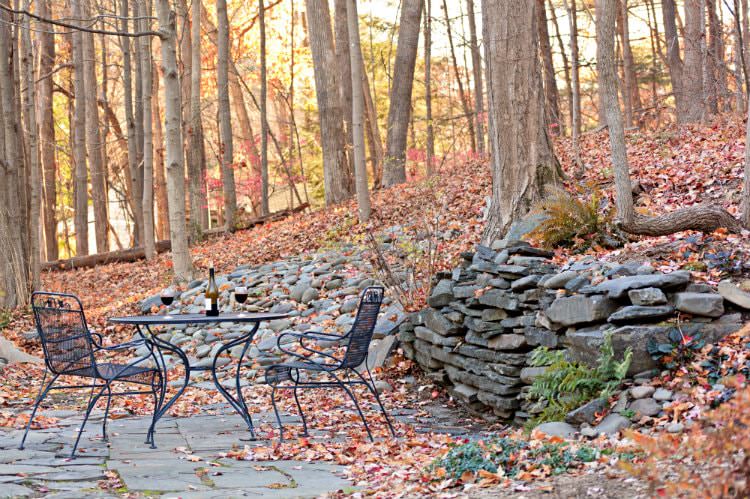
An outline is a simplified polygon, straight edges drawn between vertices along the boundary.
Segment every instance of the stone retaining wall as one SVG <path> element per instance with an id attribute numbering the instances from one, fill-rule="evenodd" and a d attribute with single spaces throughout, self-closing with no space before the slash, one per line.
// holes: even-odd
<path id="1" fill-rule="evenodd" d="M 560 268 L 551 261 L 551 253 L 517 241 L 496 250 L 479 245 L 474 253 L 464 253 L 462 263 L 451 272 L 440 273 L 428 302 L 430 307 L 413 315 L 400 326 L 399 337 L 407 356 L 415 360 L 436 382 L 447 385 L 450 394 L 473 411 L 484 416 L 522 423 L 545 408 L 526 400 L 525 395 L 535 376 L 545 369 L 527 365 L 528 354 L 538 346 L 567 350 L 570 358 L 592 364 L 596 362 L 605 333 L 611 334 L 615 351 L 620 355 L 630 346 L 634 352 L 630 375 L 658 367 L 645 350 L 650 337 L 665 342 L 669 329 L 679 324 L 683 332 L 692 335 L 699 332 L 710 343 L 740 328 L 741 314 L 726 309 L 733 306 L 709 286 L 692 282 L 689 272 L 658 273 L 649 265 L 640 263 L 614 264 L 588 259 Z"/>

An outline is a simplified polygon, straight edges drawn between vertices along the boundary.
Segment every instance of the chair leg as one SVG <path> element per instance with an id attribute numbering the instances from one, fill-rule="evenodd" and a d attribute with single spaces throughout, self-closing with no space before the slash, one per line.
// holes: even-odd
<path id="1" fill-rule="evenodd" d="M 107 401 L 105 409 L 104 417 L 102 425 L 102 437 L 104 442 L 108 442 L 107 427 L 107 420 L 112 398 L 112 394 L 110 385 L 108 383 L 107 388 Z"/>
<path id="2" fill-rule="evenodd" d="M 280 416 L 275 399 L 276 387 L 272 386 L 271 398 L 272 404 L 279 428 L 280 432 L 280 442 L 283 442 L 283 427 Z"/>
<path id="3" fill-rule="evenodd" d="M 72 460 L 76 457 L 75 455 L 78 445 L 86 424 L 91 412 L 95 406 L 99 399 L 107 388 L 109 388 L 109 382 L 100 389 L 95 397 L 90 396 L 90 401 L 87 408 L 83 421 L 80 428 L 70 456 Z M 93 385 L 91 395 L 94 393 L 94 388 L 98 385 Z"/>
<path id="4" fill-rule="evenodd" d="M 368 383 L 360 372 L 353 370 L 358 375 L 365 385 L 374 396 L 383 414 L 391 432 L 394 437 L 397 436 L 386 410 L 385 409 L 380 398 L 377 390 L 374 383 L 374 379 L 369 368 L 365 363 L 368 375 L 370 382 Z"/>
<path id="5" fill-rule="evenodd" d="M 303 432 L 302 436 L 308 436 L 308 429 L 306 420 L 305 415 L 300 404 L 297 391 L 298 391 L 298 377 L 295 381 L 295 385 L 293 389 L 293 393 L 296 405 L 301 416 L 303 425 Z"/>
<path id="6" fill-rule="evenodd" d="M 364 425 L 370 440 L 374 443 L 374 439 L 369 428 L 369 426 L 363 413 L 356 398 L 351 390 L 347 387 L 345 383 L 340 380 L 332 371 L 325 371 L 334 378 L 341 388 L 347 393 L 350 398 L 354 403 L 356 409 Z"/>
<path id="7" fill-rule="evenodd" d="M 155 448 L 154 435 L 155 427 L 154 423 L 161 404 L 161 395 L 160 397 L 162 382 L 162 376 L 159 371 L 158 376 L 159 382 L 157 391 L 157 385 L 155 384 L 156 376 L 152 381 L 152 393 L 154 401 L 154 407 L 152 419 L 152 422 L 147 433 L 147 438 L 145 442 L 147 444 L 151 444 L 152 448 Z"/>
<path id="8" fill-rule="evenodd" d="M 39 406 L 43 400 L 49 392 L 51 390 L 52 386 L 59 376 L 60 375 L 55 375 L 51 380 L 48 385 L 43 384 L 45 383 L 47 375 L 47 371 L 45 368 L 45 372 L 40 387 L 40 392 L 36 400 L 31 414 L 29 420 L 27 424 L 20 444 L 18 449 L 23 451 L 25 442 L 32 423 Z"/>

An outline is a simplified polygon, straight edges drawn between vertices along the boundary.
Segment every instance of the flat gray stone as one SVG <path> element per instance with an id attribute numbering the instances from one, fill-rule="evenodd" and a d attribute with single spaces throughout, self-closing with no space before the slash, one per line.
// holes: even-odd
<path id="1" fill-rule="evenodd" d="M 569 326 L 594 323 L 604 321 L 617 309 L 617 303 L 604 296 L 599 295 L 591 296 L 576 295 L 576 296 L 557 298 L 545 312 L 548 319 L 553 322 L 565 326 Z"/>
<path id="2" fill-rule="evenodd" d="M 632 289 L 628 291 L 628 295 L 633 305 L 649 306 L 667 304 L 667 299 L 662 290 L 658 288 L 648 287 L 650 288 Z"/>
<path id="3" fill-rule="evenodd" d="M 564 438 L 570 438 L 578 431 L 575 427 L 568 423 L 564 422 L 547 422 L 539 425 L 534 429 L 550 436 L 556 436 Z"/>
<path id="4" fill-rule="evenodd" d="M 636 386 L 630 389 L 630 394 L 633 399 L 640 399 L 652 396 L 656 391 L 654 387 L 649 385 L 639 385 L 641 386 Z"/>
<path id="5" fill-rule="evenodd" d="M 743 309 L 750 310 L 750 294 L 744 291 L 729 281 L 721 281 L 718 286 L 718 292 L 724 299 L 737 306 Z"/>
<path id="6" fill-rule="evenodd" d="M 598 435 L 602 433 L 609 435 L 612 435 L 617 433 L 623 429 L 628 428 L 631 424 L 630 420 L 618 414 L 613 413 L 606 416 L 594 429 Z"/>
<path id="7" fill-rule="evenodd" d="M 654 287 L 668 290 L 686 286 L 690 280 L 690 273 L 687 271 L 676 271 L 670 274 L 658 274 L 627 276 L 605 281 L 595 286 L 591 286 L 581 291 L 594 294 L 601 293 L 607 293 L 610 298 L 617 299 L 623 298 L 629 290 L 643 288 Z"/>
<path id="8" fill-rule="evenodd" d="M 668 305 L 652 306 L 630 305 L 632 306 L 625 306 L 609 316 L 608 322 L 618 324 L 637 322 L 646 322 L 658 320 L 671 315 L 674 311 L 673 307 Z"/>
<path id="9" fill-rule="evenodd" d="M 636 415 L 647 416 L 656 416 L 662 410 L 662 406 L 652 398 L 643 398 L 634 401 L 629 405 L 629 409 L 630 409 L 636 413 Z"/>
<path id="10" fill-rule="evenodd" d="M 31 489 L 22 485 L 10 483 L 4 483 L 0 488 L 0 498 L 9 498 L 30 497 L 35 495 L 34 491 Z"/>
<path id="11" fill-rule="evenodd" d="M 690 292 L 684 292 L 680 293 L 676 293 L 674 297 L 674 307 L 678 310 L 700 316 L 715 317 L 721 316 L 724 312 L 723 302 L 724 298 L 718 294 L 714 294 Z"/>

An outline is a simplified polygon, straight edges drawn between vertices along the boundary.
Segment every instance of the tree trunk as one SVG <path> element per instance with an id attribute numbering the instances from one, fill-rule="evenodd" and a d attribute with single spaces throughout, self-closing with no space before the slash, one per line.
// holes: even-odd
<path id="1" fill-rule="evenodd" d="M 138 139 L 136 131 L 136 122 L 133 107 L 132 70 L 130 41 L 128 37 L 120 36 L 123 64 L 123 101 L 125 109 L 125 114 L 127 133 L 128 163 L 128 179 L 130 187 L 130 204 L 134 221 L 134 240 L 136 246 L 142 244 L 144 235 L 143 228 L 144 223 L 142 202 L 143 194 L 142 176 L 140 172 L 142 167 L 138 160 Z M 121 19 L 120 24 L 120 30 L 125 33 L 130 29 L 127 20 L 129 14 L 128 0 L 122 0 L 120 8 Z"/>
<path id="2" fill-rule="evenodd" d="M 0 248 L 3 260 L 2 277 L 5 281 L 3 302 L 9 308 L 26 303 L 28 299 L 27 263 L 24 248 L 24 217 L 21 192 L 25 181 L 21 174 L 22 168 L 20 133 L 18 128 L 20 120 L 13 119 L 19 115 L 15 112 L 16 107 L 13 75 L 12 71 L 11 54 L 13 38 L 10 33 L 12 16 L 2 12 L 0 16 L 2 22 L 0 26 L 0 115 L 3 125 L 3 149 L 4 161 L 0 170 L 4 170 L 4 181 L 0 186 L 5 191 L 0 198 L 5 200 L 4 209 L 0 214 L 6 228 L 0 235 Z M 3 5 L 8 5 L 8 0 L 0 0 Z"/>
<path id="3" fill-rule="evenodd" d="M 470 140 L 471 151 L 476 153 L 476 139 L 473 114 L 463 87 L 462 77 L 458 67 L 458 62 L 455 51 L 452 32 L 451 21 L 448 13 L 446 0 L 443 0 L 443 8 L 447 34 L 448 38 L 452 64 L 455 78 L 457 83 L 459 96 L 464 116 L 466 117 Z M 414 130 L 412 126 L 412 134 Z M 413 116 L 410 118 L 413 120 Z"/>
<path id="4" fill-rule="evenodd" d="M 345 135 L 346 140 L 345 147 L 350 171 L 354 172 L 352 119 L 353 93 L 351 82 L 350 39 L 348 28 L 347 13 L 348 0 L 334 0 L 334 37 L 338 71 L 341 76 L 339 84 L 341 99 L 341 104 Z M 355 174 L 355 185 L 356 183 L 356 172 Z"/>
<path id="5" fill-rule="evenodd" d="M 368 221 L 371 210 L 368 183 L 367 170 L 365 162 L 365 151 L 363 123 L 364 119 L 363 69 L 356 0 L 347 0 L 346 11 L 350 44 L 349 50 L 350 60 L 352 96 L 352 112 L 353 152 L 356 190 L 358 206 L 359 222 L 363 223 Z"/>
<path id="6" fill-rule="evenodd" d="M 485 151 L 484 124 L 484 94 L 482 76 L 482 68 L 481 55 L 477 38 L 477 30 L 476 26 L 474 0 L 467 0 L 467 12 L 470 36 L 469 42 L 471 53 L 474 90 L 474 101 L 475 107 L 474 114 L 477 152 L 483 155 Z"/>
<path id="7" fill-rule="evenodd" d="M 491 165 L 493 182 L 492 199 L 483 240 L 489 243 L 503 235 L 513 222 L 523 217 L 533 204 L 544 197 L 546 186 L 560 181 L 560 171 L 545 125 L 544 96 L 538 62 L 538 16 L 536 12 L 537 4 L 535 0 L 525 0 L 513 3 L 502 0 L 483 0 L 483 23 L 487 77 Z"/>
<path id="8" fill-rule="evenodd" d="M 76 256 L 89 254 L 88 239 L 88 173 L 86 157 L 86 149 L 85 136 L 86 124 L 84 64 L 83 33 L 75 29 L 72 33 L 72 59 L 74 75 L 74 120 L 73 127 L 74 144 L 73 157 L 75 165 L 74 196 L 74 221 L 76 241 Z M 81 0 L 71 0 L 72 15 L 76 19 L 83 19 L 81 4 Z"/>
<path id="9" fill-rule="evenodd" d="M 365 103 L 366 123 L 366 132 L 370 151 L 373 176 L 373 188 L 378 189 L 382 183 L 382 171 L 384 155 L 383 146 L 378 123 L 378 118 L 373 99 L 368 75 L 363 73 L 363 91 Z"/>
<path id="10" fill-rule="evenodd" d="M 583 171 L 583 164 L 580 159 L 580 150 L 579 139 L 581 131 L 581 114 L 580 91 L 579 64 L 579 57 L 577 27 L 577 4 L 576 0 L 564 0 L 569 21 L 570 41 L 571 63 L 571 112 L 572 134 L 572 144 L 574 155 L 574 161 L 576 165 L 577 174 L 582 175 Z"/>
<path id="11" fill-rule="evenodd" d="M 717 0 L 706 0 L 706 5 L 708 16 L 708 21 L 710 38 L 707 50 L 707 67 L 708 71 L 707 102 L 711 114 L 717 114 L 726 98 L 728 93 L 725 67 L 724 62 L 724 48 L 722 24 L 717 11 Z"/>
<path id="12" fill-rule="evenodd" d="M 545 107 L 546 111 L 548 125 L 552 128 L 554 134 L 563 134 L 563 124 L 560 118 L 559 97 L 553 61 L 545 4 L 545 0 L 537 0 L 537 13 L 539 17 L 538 21 L 540 50 L 544 73 L 544 86 L 546 103 Z"/>
<path id="13" fill-rule="evenodd" d="M 387 129 L 386 152 L 383 171 L 383 185 L 386 187 L 407 181 L 405 168 L 407 137 L 411 113 L 411 99 L 420 27 L 420 23 L 423 0 L 403 0 L 395 62 L 393 72 L 393 81 L 398 83 L 391 86 Z"/>
<path id="14" fill-rule="evenodd" d="M 235 214 L 237 207 L 234 173 L 234 162 L 230 99 L 228 88 L 229 34 L 229 27 L 226 0 L 217 0 L 216 4 L 218 37 L 217 70 L 217 80 L 220 142 L 221 146 L 221 167 L 223 184 L 224 214 L 225 229 L 233 232 L 235 223 Z"/>
<path id="15" fill-rule="evenodd" d="M 149 261 L 155 256 L 154 211 L 153 152 L 152 96 L 152 57 L 150 37 L 139 37 L 141 77 L 143 130 L 143 204 L 144 226 L 144 245 L 146 257 Z M 151 13 L 149 9 L 148 0 L 135 0 L 138 4 L 138 10 L 141 18 L 140 25 L 142 29 Z"/>
<path id="16" fill-rule="evenodd" d="M 57 169 L 55 151 L 55 128 L 53 112 L 53 72 L 55 61 L 55 47 L 54 36 L 50 33 L 45 31 L 38 33 L 40 47 L 39 70 L 40 80 L 38 84 L 41 148 L 41 160 L 43 172 L 43 217 L 45 241 L 46 245 L 45 255 L 47 260 L 56 260 L 58 256 L 57 225 L 56 211 L 57 199 L 57 190 L 56 175 Z M 50 17 L 49 0 L 41 0 L 37 3 L 39 16 Z"/>
<path id="17" fill-rule="evenodd" d="M 26 132 L 29 144 L 29 180 L 30 184 L 29 239 L 29 253 L 28 260 L 30 284 L 32 290 L 40 289 L 40 228 L 37 222 L 41 216 L 41 167 L 39 163 L 39 145 L 36 112 L 36 91 L 30 17 L 24 16 L 22 35 L 22 60 L 24 84 L 26 88 L 24 95 Z M 30 10 L 30 0 L 24 0 L 24 9 Z"/>
<path id="18" fill-rule="evenodd" d="M 153 136 L 154 149 L 153 153 L 154 163 L 154 179 L 156 210 L 156 234 L 157 240 L 167 239 L 169 232 L 168 205 L 165 172 L 165 149 L 161 113 L 158 96 L 159 94 L 159 73 L 155 62 L 152 67 L 152 94 L 158 98 L 152 99 L 152 114 L 154 135 Z M 185 88 L 181 88 L 181 93 L 184 89 Z"/>
<path id="19" fill-rule="evenodd" d="M 676 115 L 678 123 L 683 123 L 689 121 L 687 117 L 688 110 L 687 103 L 688 98 L 685 92 L 683 76 L 684 70 L 683 62 L 680 53 L 680 49 L 678 33 L 676 23 L 676 11 L 675 0 L 662 0 L 662 10 L 664 26 L 667 60 L 669 71 L 672 90 L 675 100 Z"/>
<path id="20" fill-rule="evenodd" d="M 206 185 L 202 121 L 201 112 L 201 26 L 203 14 L 202 1 L 194 0 L 193 5 L 191 32 L 191 54 L 192 58 L 190 80 L 191 89 L 190 114 L 190 125 L 188 129 L 189 158 L 188 171 L 189 204 L 190 208 L 190 231 L 192 235 L 198 236 L 209 227 Z"/>
<path id="21" fill-rule="evenodd" d="M 705 0 L 685 0 L 685 56 L 683 74 L 683 91 L 685 98 L 685 113 L 683 122 L 697 122 L 702 120 L 705 115 L 704 100 L 705 94 L 703 73 L 704 61 L 702 46 L 705 42 L 704 37 L 704 14 Z"/>
<path id="22" fill-rule="evenodd" d="M 313 62 L 323 158 L 325 200 L 327 205 L 339 203 L 351 197 L 352 193 L 352 175 L 345 150 L 345 140 L 342 116 L 341 102 L 336 71 L 336 55 L 334 49 L 330 15 L 327 0 L 306 0 L 306 14 Z"/>
<path id="23" fill-rule="evenodd" d="M 623 58 L 624 90 L 625 114 L 625 120 L 626 126 L 630 127 L 637 123 L 635 113 L 641 106 L 634 60 L 630 42 L 629 17 L 628 0 L 620 0 L 620 7 L 618 19 L 620 24 L 619 28 L 621 39 Z"/>
<path id="24" fill-rule="evenodd" d="M 564 76 L 567 90 L 567 95 L 571 127 L 572 131 L 573 116 L 572 118 L 573 107 L 572 86 L 569 63 L 567 55 L 560 30 L 557 16 L 557 12 L 554 5 L 552 4 L 552 0 L 548 0 L 549 11 L 552 15 L 551 19 L 555 30 L 555 37 L 557 41 L 563 65 Z"/>
<path id="25" fill-rule="evenodd" d="M 188 242 L 185 212 L 184 171 L 181 130 L 181 96 L 176 57 L 176 44 L 175 13 L 170 11 L 169 0 L 158 0 L 158 13 L 159 29 L 163 33 L 161 41 L 162 72 L 164 76 L 166 159 L 167 171 L 167 187 L 173 269 L 176 281 L 187 282 L 192 276 L 192 262 Z"/>
<path id="26" fill-rule="evenodd" d="M 431 66 L 432 35 L 431 0 L 425 0 L 424 29 L 424 55 L 425 75 L 424 79 L 425 91 L 425 109 L 426 131 L 426 176 L 432 176 L 433 172 L 435 152 L 434 133 L 432 110 Z M 482 97 L 476 96 L 477 101 Z M 473 0 L 467 0 L 471 3 Z"/>
<path id="27" fill-rule="evenodd" d="M 268 133 L 269 131 L 267 109 L 267 65 L 266 42 L 265 9 L 264 0 L 259 0 L 259 19 L 260 41 L 260 57 L 261 61 L 260 82 L 260 104 L 261 128 L 261 215 L 265 215 L 269 214 L 269 182 L 268 159 Z"/>
<path id="28" fill-rule="evenodd" d="M 744 183 L 742 201 L 742 222 L 745 228 L 750 229 L 750 147 L 745 147 Z M 748 109 L 748 118 L 746 121 L 746 139 L 745 137 L 746 144 L 750 144 L 750 102 L 747 107 Z"/>
<path id="29" fill-rule="evenodd" d="M 109 224 L 108 218 L 107 179 L 107 172 L 105 158 L 103 152 L 103 142 L 101 133 L 97 98 L 98 92 L 94 43 L 94 35 L 90 33 L 82 33 L 83 61 L 84 97 L 86 117 L 85 121 L 86 141 L 90 171 L 91 195 L 94 213 L 94 224 L 96 247 L 96 252 L 109 252 L 108 232 Z M 92 17 L 92 10 L 90 0 L 85 0 L 84 9 L 84 15 L 87 19 Z"/>
<path id="30" fill-rule="evenodd" d="M 599 71 L 599 88 L 607 117 L 615 181 L 615 197 L 618 221 L 623 230 L 631 233 L 652 236 L 665 235 L 684 230 L 696 230 L 710 232 L 720 227 L 726 227 L 734 232 L 741 229 L 739 222 L 721 207 L 702 205 L 683 208 L 667 214 L 653 217 L 645 217 L 635 214 L 626 148 L 622 116 L 618 99 L 618 80 L 616 71 L 614 45 L 616 6 L 616 0 L 596 0 L 596 11 L 597 66 Z"/>

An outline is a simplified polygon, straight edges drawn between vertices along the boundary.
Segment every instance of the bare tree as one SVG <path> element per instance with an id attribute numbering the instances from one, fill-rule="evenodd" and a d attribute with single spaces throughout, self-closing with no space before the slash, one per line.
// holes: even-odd
<path id="1" fill-rule="evenodd" d="M 76 255 L 85 255 L 89 254 L 88 239 L 88 171 L 86 157 L 85 129 L 86 125 L 84 65 L 83 33 L 75 29 L 72 33 L 72 59 L 74 75 L 73 79 L 74 101 L 74 121 L 72 126 L 74 139 L 73 150 L 73 156 L 75 165 L 74 196 L 74 219 L 76 246 Z M 81 0 L 71 0 L 72 16 L 79 20 L 83 18 Z"/>
<path id="2" fill-rule="evenodd" d="M 364 71 L 360 43 L 360 36 L 356 0 L 347 0 L 346 10 L 348 25 L 349 46 L 352 95 L 352 114 L 353 150 L 356 192 L 357 196 L 359 221 L 363 223 L 369 220 L 371 210 L 368 183 L 367 170 L 365 162 L 365 151 L 363 122 L 364 118 L 364 100 L 362 80 Z"/>
<path id="3" fill-rule="evenodd" d="M 476 137 L 474 125 L 474 117 L 464 90 L 461 74 L 458 65 L 452 33 L 451 20 L 448 13 L 447 2 L 443 0 L 442 5 L 444 13 L 445 22 L 451 57 L 452 64 L 458 88 L 459 97 L 464 115 L 466 117 L 470 140 L 471 148 L 472 152 L 476 152 Z"/>
<path id="4" fill-rule="evenodd" d="M 488 98 L 490 153 L 493 184 L 491 204 L 483 241 L 490 242 L 503 235 L 512 223 L 527 214 L 532 204 L 542 198 L 548 185 L 558 182 L 561 174 L 545 125 L 544 96 L 538 60 L 537 2 L 533 0 L 510 2 L 502 0 L 483 0 L 483 22 Z"/>
<path id="5" fill-rule="evenodd" d="M 352 116 L 352 106 L 353 92 L 351 83 L 350 40 L 347 17 L 347 12 L 348 0 L 334 0 L 334 37 L 338 71 L 341 76 L 339 86 L 341 97 L 341 103 L 344 127 L 346 141 L 345 144 L 345 149 L 349 163 L 349 169 L 354 172 L 354 162 L 352 149 L 353 145 Z"/>
<path id="6" fill-rule="evenodd" d="M 703 46 L 705 46 L 705 0 L 685 0 L 685 32 L 684 37 L 685 47 L 684 51 L 685 57 L 683 72 L 683 91 L 686 105 L 684 118 L 683 122 L 695 122 L 700 121 L 705 117 L 704 99 L 705 95 L 703 70 L 704 66 Z"/>
<path id="7" fill-rule="evenodd" d="M 36 114 L 36 91 L 30 18 L 27 14 L 24 18 L 22 33 L 22 53 L 23 77 L 25 89 L 24 98 L 24 113 L 29 150 L 29 182 L 30 198 L 29 221 L 39 221 L 41 214 L 41 167 L 39 163 L 39 139 Z M 33 290 L 40 289 L 40 232 L 37 223 L 29 223 L 29 241 L 28 260 L 30 283 Z M 24 0 L 24 9 L 29 10 L 31 0 Z"/>
<path id="8" fill-rule="evenodd" d="M 313 61 L 323 157 L 324 183 L 326 204 L 339 203 L 351 197 L 353 189 L 353 180 L 346 153 L 340 94 L 338 90 L 339 78 L 349 76 L 336 74 L 336 56 L 334 48 L 330 14 L 327 0 L 306 0 L 306 16 L 308 24 L 309 38 Z"/>
<path id="9" fill-rule="evenodd" d="M 420 27 L 420 23 L 423 0 L 403 0 L 399 29 L 398 42 L 393 72 L 393 81 L 398 82 L 391 87 L 387 129 L 386 152 L 383 170 L 383 185 L 386 187 L 406 181 L 406 172 L 405 168 L 407 137 L 411 114 L 411 99 Z"/>
<path id="10" fill-rule="evenodd" d="M 198 0 L 193 0 L 191 32 L 191 68 L 190 83 L 191 87 L 190 116 L 190 122 L 188 139 L 189 149 L 188 180 L 191 230 L 191 234 L 198 235 L 208 227 L 207 196 L 205 185 L 205 171 L 202 118 L 201 113 L 201 25 L 203 13 L 202 1 Z"/>
<path id="11" fill-rule="evenodd" d="M 142 100 L 140 104 L 142 108 L 143 147 L 142 151 L 143 163 L 143 196 L 144 234 L 144 247 L 146 259 L 152 259 L 155 255 L 154 218 L 153 145 L 152 102 L 152 54 L 150 37 L 139 37 Z M 151 15 L 148 7 L 150 7 L 148 0 L 136 0 L 140 19 L 141 30 Z"/>
<path id="12" fill-rule="evenodd" d="M 217 72 L 218 105 L 219 113 L 219 126 L 221 145 L 221 168 L 223 184 L 225 230 L 230 231 L 234 230 L 235 224 L 235 214 L 237 206 L 234 173 L 234 158 L 230 100 L 228 86 L 228 66 L 230 57 L 229 50 L 229 27 L 226 0 L 217 0 L 216 4 L 218 37 Z"/>
<path id="13" fill-rule="evenodd" d="M 156 221 L 155 225 L 156 235 L 159 240 L 167 239 L 169 236 L 169 225 L 167 191 L 165 172 L 165 146 L 163 129 L 162 124 L 161 109 L 158 98 L 160 83 L 160 77 L 158 68 L 155 62 L 152 66 L 152 94 L 157 97 L 152 100 L 153 156 L 155 205 L 156 207 Z M 185 89 L 182 87 L 181 92 Z"/>
<path id="14" fill-rule="evenodd" d="M 90 171 L 91 196 L 94 212 L 94 223 L 96 247 L 96 252 L 101 253 L 109 251 L 108 231 L 109 227 L 107 203 L 107 191 L 106 164 L 103 152 L 104 145 L 101 134 L 97 98 L 98 90 L 94 44 L 94 35 L 90 33 L 82 33 L 83 65 L 83 74 L 85 93 L 84 101 L 86 117 L 85 122 L 86 142 Z M 91 19 L 92 15 L 90 0 L 85 0 L 84 9 L 84 16 Z"/>
<path id="15" fill-rule="evenodd" d="M 539 33 L 539 42 L 544 74 L 543 78 L 546 102 L 547 121 L 550 126 L 555 128 L 555 133 L 559 134 L 563 134 L 563 123 L 560 118 L 559 97 L 551 48 L 545 4 L 545 0 L 537 0 L 537 13 L 539 17 L 538 23 Z"/>
<path id="16" fill-rule="evenodd" d="M 569 22 L 570 37 L 571 67 L 570 73 L 571 113 L 572 144 L 577 173 L 582 174 L 583 164 L 580 159 L 580 150 L 579 139 L 581 131 L 581 111 L 580 90 L 579 67 L 579 51 L 577 33 L 577 0 L 564 0 Z"/>
<path id="17" fill-rule="evenodd" d="M 162 33 L 161 44 L 162 72 L 164 77 L 165 125 L 167 180 L 167 189 L 169 209 L 171 249 L 175 279 L 184 282 L 192 277 L 192 261 L 188 244 L 185 209 L 184 164 L 183 165 L 181 114 L 181 92 L 178 74 L 176 55 L 176 42 L 175 13 L 170 10 L 169 0 L 158 0 L 157 10 L 160 33 Z"/>
<path id="18" fill-rule="evenodd" d="M 663 215 L 647 217 L 635 214 L 626 148 L 622 115 L 618 99 L 618 80 L 616 70 L 614 43 L 616 8 L 616 0 L 596 0 L 596 11 L 597 63 L 599 78 L 599 88 L 607 117 L 615 181 L 616 202 L 618 222 L 625 231 L 636 234 L 653 236 L 664 235 L 685 230 L 697 230 L 710 232 L 722 226 L 737 232 L 741 229 L 740 223 L 725 210 L 720 207 L 711 205 L 700 205 L 683 208 Z"/>
<path id="19" fill-rule="evenodd" d="M 39 72 L 40 78 L 38 83 L 40 127 L 40 148 L 43 177 L 43 217 L 45 242 L 46 249 L 45 254 L 48 261 L 58 260 L 58 251 L 56 210 L 57 198 L 57 187 L 56 176 L 57 168 L 55 150 L 55 128 L 53 112 L 53 72 L 55 61 L 55 47 L 54 36 L 47 29 L 38 33 L 40 49 L 39 64 Z M 39 15 L 43 17 L 49 17 L 49 0 L 40 0 L 37 4 Z"/>
<path id="20" fill-rule="evenodd" d="M 683 70 L 684 66 L 680 53 L 680 49 L 678 33 L 676 23 L 676 8 L 674 0 L 662 0 L 662 9 L 665 37 L 667 58 L 666 58 L 669 69 L 670 79 L 675 102 L 677 122 L 683 122 L 687 121 L 687 97 L 686 99 L 683 77 Z"/>
<path id="21" fill-rule="evenodd" d="M 641 107 L 634 61 L 630 40 L 629 17 L 628 0 L 620 0 L 620 10 L 618 11 L 619 29 L 621 40 L 623 60 L 624 90 L 623 94 L 625 106 L 625 122 L 627 126 L 633 126 L 635 122 L 635 111 Z"/>
<path id="22" fill-rule="evenodd" d="M 484 124 L 484 95 L 482 75 L 482 68 L 481 55 L 477 38 L 477 32 L 475 14 L 474 0 L 467 0 L 467 12 L 470 36 L 469 43 L 471 51 L 472 66 L 474 89 L 474 101 L 475 107 L 474 114 L 477 152 L 483 155 L 485 151 Z"/>
<path id="23" fill-rule="evenodd" d="M 266 42 L 265 9 L 264 0 L 259 0 L 259 19 L 260 41 L 260 53 L 261 65 L 260 78 L 261 82 L 260 95 L 261 139 L 261 214 L 266 215 L 270 213 L 269 204 L 269 182 L 268 159 L 268 134 L 269 130 L 267 108 L 267 65 Z"/>
<path id="24" fill-rule="evenodd" d="M 424 27 L 424 55 L 425 75 L 424 79 L 425 91 L 425 109 L 426 131 L 426 173 L 428 177 L 433 174 L 435 152 L 434 131 L 432 109 L 431 66 L 432 34 L 431 0 L 424 0 L 425 4 Z"/>

